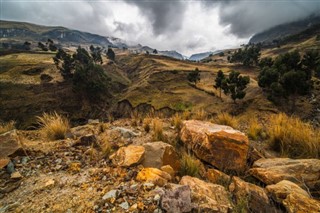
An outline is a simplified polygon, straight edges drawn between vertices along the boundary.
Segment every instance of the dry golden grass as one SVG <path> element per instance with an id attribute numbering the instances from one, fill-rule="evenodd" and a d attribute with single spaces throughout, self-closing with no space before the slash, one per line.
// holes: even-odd
<path id="1" fill-rule="evenodd" d="M 70 128 L 69 121 L 64 117 L 60 115 L 55 112 L 54 112 L 50 114 L 48 113 L 43 113 L 43 115 L 37 117 L 39 123 L 41 127 L 40 131 L 43 135 L 45 137 L 49 140 L 55 140 L 64 139 L 66 134 L 69 130 Z"/>
<path id="2" fill-rule="evenodd" d="M 206 120 L 208 116 L 205 110 L 201 108 L 202 109 L 199 109 L 193 112 L 192 118 L 198 120 Z"/>
<path id="3" fill-rule="evenodd" d="M 143 121 L 143 127 L 146 132 L 149 133 L 151 128 L 152 119 L 148 117 L 146 118 L 144 118 Z"/>
<path id="4" fill-rule="evenodd" d="M 181 166 L 179 172 L 181 176 L 190 175 L 188 176 L 199 177 L 200 175 L 200 169 L 202 165 L 201 164 L 200 160 L 195 157 L 190 155 L 186 153 L 183 153 L 180 162 Z"/>
<path id="5" fill-rule="evenodd" d="M 189 120 L 191 117 L 191 112 L 187 110 L 186 110 L 184 111 L 183 111 L 182 115 L 182 119 L 185 120 Z"/>
<path id="6" fill-rule="evenodd" d="M 283 113 L 277 115 L 273 115 L 270 119 L 270 127 L 268 131 L 270 138 L 269 143 L 272 148 L 277 151 L 282 154 L 280 155 L 295 158 L 319 158 L 320 154 L 320 130 L 315 128 L 311 125 L 302 121 L 298 118 L 290 117 Z"/>
<path id="7" fill-rule="evenodd" d="M 4 123 L 0 123 L 0 134 L 7 132 L 11 130 L 15 129 L 15 122 L 13 121 L 9 121 L 11 122 Z"/>
<path id="8" fill-rule="evenodd" d="M 152 137 L 154 141 L 163 141 L 165 140 L 163 132 L 163 124 L 161 120 L 157 118 L 155 118 L 155 120 L 154 118 L 152 122 L 153 132 Z"/>
<path id="9" fill-rule="evenodd" d="M 259 122 L 257 118 L 253 117 L 254 118 L 250 118 L 249 120 L 247 133 L 249 138 L 253 140 L 257 140 L 258 138 L 262 136 L 263 131 L 263 127 L 262 126 Z"/>
<path id="10" fill-rule="evenodd" d="M 180 116 L 177 112 L 171 119 L 171 125 L 175 127 L 175 129 L 180 130 L 182 126 L 182 119 L 181 114 Z"/>
<path id="11" fill-rule="evenodd" d="M 235 128 L 239 127 L 238 126 L 238 119 L 235 117 L 227 113 L 223 112 L 217 115 L 215 120 L 214 121 L 219 124 L 221 125 L 225 125 Z"/>

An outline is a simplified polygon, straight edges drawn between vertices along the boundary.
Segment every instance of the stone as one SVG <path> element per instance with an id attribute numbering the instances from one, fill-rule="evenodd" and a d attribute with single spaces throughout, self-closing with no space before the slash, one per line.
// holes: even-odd
<path id="1" fill-rule="evenodd" d="M 164 165 L 166 166 L 162 166 L 160 169 L 165 172 L 166 172 L 170 175 L 172 179 L 175 177 L 175 172 L 171 166 L 169 165 Z"/>
<path id="2" fill-rule="evenodd" d="M 268 185 L 275 184 L 283 180 L 288 180 L 292 182 L 296 183 L 300 186 L 306 185 L 311 191 L 316 189 L 320 182 L 320 159 L 301 159 L 279 158 L 275 158 L 267 159 L 260 159 L 254 162 L 253 167 L 249 171 L 250 174 L 258 179 L 264 183 Z"/>
<path id="3" fill-rule="evenodd" d="M 71 134 L 77 137 L 81 137 L 81 136 L 93 134 L 95 133 L 94 129 L 92 125 L 84 125 L 82 126 L 78 126 L 71 129 Z"/>
<path id="4" fill-rule="evenodd" d="M 226 213 L 232 211 L 232 207 L 231 203 L 229 199 L 230 195 L 224 187 L 216 184 L 208 183 L 197 178 L 188 176 L 183 176 L 180 181 L 180 185 L 187 185 L 190 187 L 192 195 L 192 202 L 196 205 L 196 209 L 201 212 L 217 212 Z"/>
<path id="5" fill-rule="evenodd" d="M 127 201 L 123 201 L 125 202 L 122 202 L 119 206 L 124 209 L 126 210 L 130 208 L 128 207 L 130 207 L 128 202 Z"/>
<path id="6" fill-rule="evenodd" d="M 181 140 L 186 144 L 188 148 L 192 150 L 198 158 L 203 160 L 218 168 L 219 170 L 223 170 L 244 171 L 246 168 L 249 146 L 249 140 L 245 134 L 228 126 L 219 125 L 208 122 L 195 120 L 189 120 L 183 122 L 182 128 L 180 134 Z"/>
<path id="7" fill-rule="evenodd" d="M 138 173 L 136 178 L 138 181 L 145 182 L 150 182 L 154 184 L 159 186 L 163 186 L 168 183 L 171 179 L 171 176 L 167 173 L 156 168 L 144 168 Z"/>
<path id="8" fill-rule="evenodd" d="M 99 119 L 88 119 L 88 124 L 99 124 L 100 123 Z"/>
<path id="9" fill-rule="evenodd" d="M 83 136 L 72 145 L 75 146 L 88 146 L 99 147 L 98 141 L 96 136 L 93 134 L 89 134 L 84 136 Z"/>
<path id="10" fill-rule="evenodd" d="M 175 150 L 174 147 L 169 144 L 160 141 L 158 142 L 154 142 L 146 143 L 143 145 L 145 148 L 145 156 L 143 162 L 142 160 L 142 165 L 145 167 L 151 167 L 160 169 L 162 166 L 169 165 L 176 171 L 178 171 L 180 167 L 180 161 L 178 155 Z"/>
<path id="11" fill-rule="evenodd" d="M 302 194 L 293 192 L 294 193 L 289 194 L 285 200 L 283 201 L 283 205 L 284 205 L 288 213 L 319 213 L 320 211 L 320 201 L 310 198 Z"/>
<path id="12" fill-rule="evenodd" d="M 250 208 L 246 210 L 249 212 L 277 212 L 277 209 L 273 206 L 268 197 L 267 194 L 264 189 L 258 186 L 244 181 L 238 177 L 233 177 L 231 183 L 229 187 L 229 191 L 235 196 L 237 202 L 241 202 L 241 200 L 245 198 L 248 204 L 248 208 Z"/>
<path id="13" fill-rule="evenodd" d="M 119 190 L 111 190 L 105 194 L 102 198 L 103 200 L 107 200 L 112 198 L 116 199 L 119 195 L 120 194 Z"/>
<path id="14" fill-rule="evenodd" d="M 8 165 L 10 161 L 10 158 L 3 158 L 1 159 L 0 160 L 0 169 L 2 169 Z"/>
<path id="15" fill-rule="evenodd" d="M 226 174 L 218 170 L 214 169 L 208 169 L 206 175 L 207 179 L 212 183 L 217 184 L 224 186 L 228 186 L 231 180 L 230 178 L 231 177 Z"/>
<path id="16" fill-rule="evenodd" d="M 17 135 L 16 130 L 14 130 L 1 134 L 0 135 L 0 159 L 6 158 L 7 157 L 13 154 L 19 150 L 22 149 L 18 140 L 18 136 Z"/>
<path id="17" fill-rule="evenodd" d="M 6 169 L 9 174 L 13 173 L 15 170 L 15 169 L 14 165 L 11 160 L 7 165 Z"/>
<path id="18" fill-rule="evenodd" d="M 164 194 L 162 195 L 160 205 L 162 209 L 169 213 L 176 213 L 189 212 L 192 210 L 191 193 L 190 187 L 187 185 L 180 186 L 180 185 L 172 189 L 165 190 Z"/>
<path id="19" fill-rule="evenodd" d="M 128 167 L 139 164 L 143 159 L 145 152 L 145 148 L 142 146 L 140 146 L 130 145 L 126 147 L 122 147 L 116 152 L 112 155 L 110 156 L 110 160 L 111 158 L 113 164 L 117 166 Z"/>
<path id="20" fill-rule="evenodd" d="M 116 131 L 119 131 L 121 133 L 122 137 L 127 138 L 137 137 L 141 135 L 141 133 L 137 133 L 129 129 L 128 129 L 121 127 L 117 127 L 113 129 Z"/>
<path id="21" fill-rule="evenodd" d="M 279 203 L 283 203 L 281 202 L 286 199 L 289 194 L 294 193 L 303 195 L 310 198 L 310 195 L 298 185 L 290 181 L 286 180 L 283 180 L 277 183 L 278 184 L 268 185 L 266 188 L 266 190 L 272 199 Z"/>
<path id="22" fill-rule="evenodd" d="M 21 179 L 23 176 L 19 173 L 21 172 L 16 171 L 11 174 L 11 179 Z"/>

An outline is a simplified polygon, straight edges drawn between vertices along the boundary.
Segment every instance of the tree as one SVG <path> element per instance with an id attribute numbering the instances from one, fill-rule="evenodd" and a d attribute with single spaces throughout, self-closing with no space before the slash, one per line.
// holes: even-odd
<path id="1" fill-rule="evenodd" d="M 215 80 L 215 84 L 214 86 L 217 90 L 219 87 L 220 91 L 220 100 L 221 98 L 221 93 L 223 85 L 223 81 L 225 80 L 225 76 L 223 72 L 221 71 L 223 70 L 219 70 L 217 74 L 217 76 Z"/>
<path id="2" fill-rule="evenodd" d="M 271 57 L 264 57 L 266 58 L 262 58 L 259 63 L 259 67 L 262 69 L 265 67 L 271 67 L 273 65 L 273 61 Z"/>
<path id="3" fill-rule="evenodd" d="M 307 74 L 307 78 L 310 80 L 314 72 L 315 75 L 316 73 L 316 69 L 320 64 L 320 55 L 319 51 L 315 50 L 308 50 L 303 57 L 302 61 L 301 61 L 303 68 L 306 72 Z"/>
<path id="4" fill-rule="evenodd" d="M 198 68 L 194 68 L 196 69 L 194 70 L 190 72 L 189 72 L 187 77 L 188 81 L 195 84 L 195 86 L 197 82 L 200 81 L 200 73 Z"/>
<path id="5" fill-rule="evenodd" d="M 225 55 L 224 52 L 220 52 L 219 55 L 221 57 L 223 57 Z"/>
<path id="6" fill-rule="evenodd" d="M 95 63 L 99 63 L 102 64 L 103 62 L 101 54 L 103 49 L 100 47 L 94 47 L 92 44 L 90 47 L 90 53 L 92 58 Z"/>
<path id="7" fill-rule="evenodd" d="M 108 48 L 107 54 L 106 54 L 108 58 L 109 59 L 113 61 L 115 60 L 115 54 L 113 50 L 111 49 L 113 48 Z"/>
<path id="8" fill-rule="evenodd" d="M 235 103 L 236 103 L 236 99 L 242 99 L 245 97 L 246 93 L 244 90 L 247 86 L 250 81 L 250 77 L 248 76 L 241 76 L 239 72 L 233 71 L 231 71 L 229 75 L 226 79 L 222 81 L 222 88 L 225 94 L 228 95 L 230 94 L 231 97 L 234 102 Z"/>
<path id="9" fill-rule="evenodd" d="M 92 101 L 97 101 L 101 99 L 104 95 L 111 96 L 108 92 L 109 84 L 110 80 L 105 73 L 102 66 L 96 63 L 93 57 L 89 54 L 87 50 L 79 46 L 76 52 L 72 55 L 65 52 L 65 51 L 60 48 L 53 59 L 56 65 L 60 71 L 65 80 L 72 80 L 74 90 L 84 98 L 89 99 Z"/>
<path id="10" fill-rule="evenodd" d="M 42 43 L 43 42 L 38 42 L 38 46 L 41 50 L 46 51 L 48 51 L 48 48 L 46 47 L 47 46 Z"/>
<path id="11" fill-rule="evenodd" d="M 73 77 L 73 73 L 75 66 L 75 61 L 73 57 L 65 52 L 64 50 L 60 48 L 53 59 L 56 66 L 59 70 L 62 76 L 65 80 L 71 79 Z"/>
<path id="12" fill-rule="evenodd" d="M 274 62 L 271 66 L 264 66 L 260 72 L 258 79 L 258 83 L 260 87 L 265 88 L 268 93 L 271 100 L 277 100 L 273 98 L 289 98 L 292 103 L 291 109 L 294 110 L 297 96 L 307 94 L 312 87 L 311 79 L 310 68 L 314 68 L 314 64 L 311 60 L 311 58 L 316 58 L 311 53 L 304 57 L 302 61 L 299 52 L 295 51 L 293 52 L 284 54 L 277 57 Z"/>
<path id="13" fill-rule="evenodd" d="M 155 48 L 153 51 L 153 54 L 158 54 L 158 52 Z"/>
<path id="14" fill-rule="evenodd" d="M 241 48 L 234 52 L 231 56 L 229 61 L 232 63 L 239 62 L 237 63 L 241 63 L 245 66 L 248 66 L 257 65 L 259 61 L 260 53 L 261 48 L 260 45 L 248 45 L 250 46 L 245 46 L 245 48 Z"/>
<path id="15" fill-rule="evenodd" d="M 83 96 L 87 99 L 94 102 L 100 100 L 106 95 L 106 96 L 110 96 L 109 92 L 108 94 L 109 83 L 111 79 L 107 77 L 103 69 L 100 65 L 91 62 L 88 64 L 84 64 L 77 66 L 77 67 L 74 74 L 73 81 L 73 87 L 75 91 Z"/>
<path id="16" fill-rule="evenodd" d="M 31 47 L 31 43 L 27 41 L 25 41 L 23 45 L 23 48 L 26 50 L 30 50 L 31 49 L 30 45 Z"/>

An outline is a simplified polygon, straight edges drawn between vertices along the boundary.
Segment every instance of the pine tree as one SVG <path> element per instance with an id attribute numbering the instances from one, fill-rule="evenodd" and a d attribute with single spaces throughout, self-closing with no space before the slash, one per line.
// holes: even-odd
<path id="1" fill-rule="evenodd" d="M 220 100 L 221 98 L 221 93 L 223 85 L 223 81 L 225 78 L 225 76 L 223 72 L 221 71 L 223 70 L 219 70 L 217 74 L 217 76 L 215 80 L 215 84 L 214 86 L 215 88 L 220 90 Z"/>

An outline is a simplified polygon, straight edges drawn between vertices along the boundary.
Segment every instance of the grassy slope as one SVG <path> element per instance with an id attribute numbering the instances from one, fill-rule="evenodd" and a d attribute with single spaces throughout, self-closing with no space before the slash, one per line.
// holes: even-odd
<path id="1" fill-rule="evenodd" d="M 113 87 L 116 91 L 114 103 L 121 100 L 127 100 L 134 106 L 141 104 L 150 104 L 157 109 L 168 107 L 175 110 L 195 110 L 203 108 L 210 113 L 217 113 L 221 111 L 248 114 L 266 114 L 280 110 L 286 110 L 286 106 L 278 107 L 268 101 L 262 91 L 257 84 L 258 69 L 228 63 L 226 59 L 227 54 L 223 57 L 213 56 L 211 61 L 207 63 L 201 63 L 176 60 L 168 57 L 151 55 L 135 55 L 122 51 L 118 51 L 116 63 L 111 64 L 105 59 L 104 67 L 107 74 L 114 80 Z M 1 68 L 0 73 L 0 103 L 1 119 L 13 119 L 25 123 L 24 127 L 34 121 L 34 116 L 39 114 L 43 111 L 50 111 L 54 110 L 79 114 L 79 103 L 83 107 L 72 91 L 71 85 L 60 83 L 62 79 L 52 61 L 52 54 L 44 53 L 15 53 L 0 57 Z M 220 69 L 227 73 L 231 70 L 237 70 L 251 78 L 246 97 L 235 105 L 229 97 L 222 95 L 223 101 L 218 97 L 219 92 L 214 89 L 213 85 L 216 74 Z M 297 43 L 290 43 L 279 48 L 267 49 L 263 50 L 262 56 L 275 56 L 286 51 L 296 49 L 303 51 L 311 47 L 318 48 L 320 43 L 313 38 Z M 310 117 L 315 106 L 309 103 L 309 97 L 299 97 L 297 114 L 302 117 Z M 21 72 L 35 68 L 42 68 L 41 74 L 48 74 L 54 78 L 50 83 L 42 84 L 39 75 L 26 75 Z M 196 88 L 188 83 L 186 75 L 197 67 L 201 70 L 201 79 Z M 316 86 L 314 92 L 317 98 L 320 86 Z"/>

